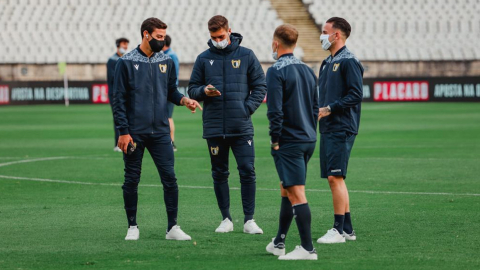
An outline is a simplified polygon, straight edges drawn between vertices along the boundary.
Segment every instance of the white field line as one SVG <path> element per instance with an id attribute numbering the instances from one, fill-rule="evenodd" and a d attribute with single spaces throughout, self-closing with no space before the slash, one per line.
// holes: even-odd
<path id="1" fill-rule="evenodd" d="M 458 196 L 480 196 L 480 194 L 470 193 L 458 193 L 436 192 L 413 192 L 391 191 L 381 191 L 359 190 L 349 190 L 350 193 L 382 194 L 393 194 L 416 195 L 435 195 Z M 40 178 L 19 177 L 15 176 L 0 175 L 0 178 L 6 179 L 30 181 L 45 182 L 59 183 L 70 184 L 91 185 L 104 186 L 121 186 L 120 184 L 112 183 L 106 183 L 86 182 L 78 181 L 60 180 Z M 77 157 L 71 157 L 66 156 L 62 157 L 52 157 L 31 159 L 25 160 L 13 161 L 4 163 L 0 163 L 0 167 L 24 163 L 43 161 L 65 159 L 74 159 Z M 197 189 L 212 189 L 212 186 L 189 186 L 179 185 L 180 188 Z M 330 192 L 330 190 L 314 189 L 306 189 L 306 191 L 311 192 Z M 257 188 L 257 190 L 262 191 L 279 191 L 279 189 Z M 142 184 L 142 186 L 153 187 L 162 187 L 162 185 L 148 184 Z M 234 190 L 238 190 L 241 188 L 235 187 L 230 187 L 230 189 Z"/>
<path id="2" fill-rule="evenodd" d="M 40 178 L 18 177 L 14 176 L 0 175 L 0 178 L 4 179 L 19 180 L 28 181 L 47 182 L 69 184 L 89 185 L 106 186 L 113 186 L 120 187 L 122 184 L 112 183 L 88 182 L 76 181 L 60 180 Z M 480 194 L 468 193 L 451 193 L 423 192 L 408 192 L 386 191 L 355 190 L 349 190 L 350 193 L 380 194 L 389 194 L 396 195 L 394 194 L 407 195 L 435 195 L 458 196 L 471 196 L 476 197 L 480 196 Z M 214 189 L 210 186 L 197 186 L 179 185 L 179 188 L 194 189 Z M 307 192 L 325 192 L 329 194 L 330 190 L 314 189 L 306 189 Z M 279 189 L 257 188 L 258 191 L 279 191 Z M 152 187 L 162 187 L 162 185 L 150 184 L 141 184 L 141 186 Z M 236 187 L 230 187 L 231 190 L 240 190 L 240 188 Z"/>

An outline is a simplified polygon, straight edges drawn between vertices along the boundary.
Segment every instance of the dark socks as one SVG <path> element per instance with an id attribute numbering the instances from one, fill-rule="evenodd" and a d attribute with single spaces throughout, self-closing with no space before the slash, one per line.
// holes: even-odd
<path id="1" fill-rule="evenodd" d="M 126 213 L 129 227 L 130 226 L 137 226 L 136 218 L 136 214 L 137 210 L 126 210 Z"/>
<path id="2" fill-rule="evenodd" d="M 353 228 L 352 226 L 350 212 L 346 212 L 345 215 L 343 229 L 345 233 L 350 234 L 353 232 Z"/>
<path id="3" fill-rule="evenodd" d="M 274 244 L 276 245 L 280 242 L 281 242 L 285 243 L 285 239 L 291 223 L 293 218 L 293 209 L 288 197 L 282 197 L 281 204 L 279 219 L 279 226 L 276 238 L 274 240 Z"/>
<path id="4" fill-rule="evenodd" d="M 253 215 L 245 215 L 244 219 L 244 223 L 245 223 L 249 220 L 252 220 L 253 219 Z"/>
<path id="5" fill-rule="evenodd" d="M 293 208 L 293 212 L 301 239 L 301 245 L 305 250 L 310 251 L 314 250 L 311 235 L 311 213 L 307 202 L 306 204 L 294 205 Z"/>
<path id="6" fill-rule="evenodd" d="M 335 214 L 334 217 L 334 223 L 333 227 L 341 234 L 343 234 L 343 230 L 344 226 L 345 215 L 339 215 Z"/>
<path id="7" fill-rule="evenodd" d="M 222 215 L 222 219 L 223 221 L 226 217 L 230 220 L 232 220 L 229 210 L 230 206 L 229 189 L 228 181 L 214 181 L 214 189 L 217 200 L 218 205 Z"/>

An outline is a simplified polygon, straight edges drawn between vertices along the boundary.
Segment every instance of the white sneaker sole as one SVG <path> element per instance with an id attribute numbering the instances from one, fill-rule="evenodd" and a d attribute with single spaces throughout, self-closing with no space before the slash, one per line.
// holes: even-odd
<path id="1" fill-rule="evenodd" d="M 352 236 L 354 237 L 345 237 L 346 241 L 356 241 L 356 236 Z"/>
<path id="2" fill-rule="evenodd" d="M 285 249 L 272 248 L 274 249 L 272 250 L 271 250 L 267 248 L 266 251 L 276 256 L 281 256 L 285 255 Z"/>
<path id="3" fill-rule="evenodd" d="M 215 232 L 218 233 L 226 233 L 234 231 L 233 230 L 233 228 L 226 230 L 222 230 L 216 229 Z"/>
<path id="4" fill-rule="evenodd" d="M 281 260 L 318 260 L 318 258 L 317 254 L 310 254 L 309 256 L 302 258 L 289 258 L 285 256 L 279 256 L 278 259 Z"/>
<path id="5" fill-rule="evenodd" d="M 346 242 L 344 237 L 343 241 L 328 242 L 320 241 L 320 239 L 317 240 L 317 243 L 322 244 L 331 244 L 344 243 Z"/>
<path id="6" fill-rule="evenodd" d="M 166 236 L 166 240 L 171 240 L 184 241 L 188 241 L 192 239 L 190 238 L 186 238 L 180 239 L 172 237 Z"/>
<path id="7" fill-rule="evenodd" d="M 259 234 L 263 234 L 263 230 L 262 232 L 249 232 L 244 229 L 243 232 L 247 234 L 253 234 L 251 235 Z"/>
<path id="8" fill-rule="evenodd" d="M 136 237 L 127 237 L 129 238 L 125 237 L 126 242 L 127 241 L 135 241 L 139 239 L 139 235 L 138 237 L 134 238 Z"/>

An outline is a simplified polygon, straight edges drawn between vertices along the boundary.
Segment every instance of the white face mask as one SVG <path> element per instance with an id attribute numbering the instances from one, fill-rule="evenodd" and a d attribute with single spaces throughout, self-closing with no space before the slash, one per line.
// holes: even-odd
<path id="1" fill-rule="evenodd" d="M 225 38 L 225 39 L 219 42 L 217 42 L 212 39 L 211 40 L 213 45 L 218 49 L 225 49 L 228 45 L 228 38 Z"/>
<path id="2" fill-rule="evenodd" d="M 123 55 L 127 52 L 126 51 L 124 48 L 120 47 L 119 49 L 119 53 Z"/>
<path id="3" fill-rule="evenodd" d="M 272 53 L 272 57 L 276 62 L 278 59 L 278 48 L 277 46 L 277 51 L 273 52 Z"/>
<path id="4" fill-rule="evenodd" d="M 321 35 L 320 36 L 320 40 L 322 44 L 322 48 L 325 50 L 327 50 L 331 47 L 332 43 L 329 41 L 329 37 L 332 36 L 327 34 L 323 34 Z M 332 34 L 333 35 L 336 33 Z"/>

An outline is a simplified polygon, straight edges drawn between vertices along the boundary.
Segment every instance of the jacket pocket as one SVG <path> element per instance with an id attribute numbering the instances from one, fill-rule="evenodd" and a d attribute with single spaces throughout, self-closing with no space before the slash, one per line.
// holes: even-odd
<path id="1" fill-rule="evenodd" d="M 244 102 L 244 107 L 245 115 L 246 119 L 249 119 L 251 115 L 249 110 L 246 104 Z"/>

